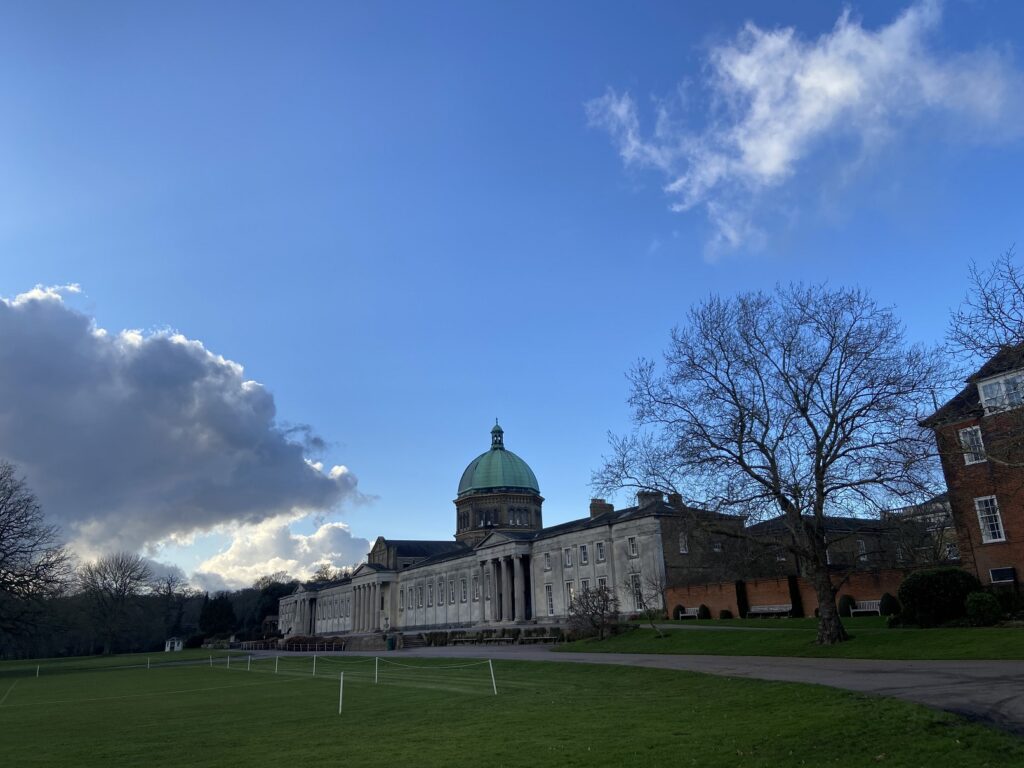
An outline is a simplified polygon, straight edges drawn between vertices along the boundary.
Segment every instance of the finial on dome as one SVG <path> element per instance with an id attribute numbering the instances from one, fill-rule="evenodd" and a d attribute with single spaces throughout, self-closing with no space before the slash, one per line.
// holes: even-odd
<path id="1" fill-rule="evenodd" d="M 503 431 L 498 422 L 497 417 L 495 420 L 495 426 L 491 429 L 492 441 L 492 449 L 503 448 Z"/>

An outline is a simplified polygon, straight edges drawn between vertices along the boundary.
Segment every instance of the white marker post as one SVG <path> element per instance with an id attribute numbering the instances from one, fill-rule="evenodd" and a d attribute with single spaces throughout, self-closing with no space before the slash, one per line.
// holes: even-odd
<path id="1" fill-rule="evenodd" d="M 275 656 L 275 675 L 278 674 L 278 670 L 279 656 Z"/>
<path id="2" fill-rule="evenodd" d="M 230 669 L 230 658 L 231 660 L 230 652 L 227 657 L 227 669 Z"/>
<path id="3" fill-rule="evenodd" d="M 313 659 L 313 669 L 312 676 L 316 677 L 315 676 L 316 672 L 316 662 L 317 658 L 314 652 Z"/>
<path id="4" fill-rule="evenodd" d="M 375 679 L 374 681 L 376 685 L 378 682 L 378 674 L 379 658 L 375 656 Z"/>
<path id="5" fill-rule="evenodd" d="M 247 671 L 251 671 L 251 659 L 252 659 L 251 655 L 249 655 L 247 661 Z"/>
<path id="6" fill-rule="evenodd" d="M 342 713 L 343 697 L 343 686 L 344 672 L 340 672 L 339 679 L 339 707 L 338 711 L 339 715 Z"/>
<path id="7" fill-rule="evenodd" d="M 494 695 L 497 695 L 497 692 L 492 660 L 488 659 L 488 662 L 492 679 L 492 686 L 494 691 Z"/>
<path id="8" fill-rule="evenodd" d="M 148 656 L 147 658 L 147 669 L 148 671 L 151 667 L 151 663 L 150 665 L 151 660 Z"/>
<path id="9" fill-rule="evenodd" d="M 36 677 L 38 678 L 40 675 L 40 667 L 41 666 L 37 665 L 37 670 Z"/>
<path id="10" fill-rule="evenodd" d="M 212 669 L 213 665 L 212 654 L 209 657 L 209 665 Z"/>

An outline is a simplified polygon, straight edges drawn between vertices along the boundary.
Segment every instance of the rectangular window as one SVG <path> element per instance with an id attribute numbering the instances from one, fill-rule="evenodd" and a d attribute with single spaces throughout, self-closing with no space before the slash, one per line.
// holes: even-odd
<path id="1" fill-rule="evenodd" d="M 981 399 L 987 414 L 1019 406 L 1024 400 L 1024 375 L 1020 372 L 1015 372 L 993 380 L 980 383 L 979 388 Z"/>
<path id="2" fill-rule="evenodd" d="M 417 608 L 423 608 L 424 589 L 423 585 L 417 588 Z"/>
<path id="3" fill-rule="evenodd" d="M 464 577 L 460 581 L 461 602 L 465 603 L 468 599 L 467 581 Z"/>
<path id="4" fill-rule="evenodd" d="M 605 549 L 604 542 L 597 542 L 595 546 L 596 546 L 596 556 L 597 562 L 605 562 Z"/>
<path id="5" fill-rule="evenodd" d="M 636 557 L 638 554 L 638 549 L 637 540 L 635 536 L 627 537 L 627 545 L 628 555 L 631 557 Z"/>
<path id="6" fill-rule="evenodd" d="M 572 567 L 573 563 L 572 556 L 572 548 L 563 548 L 564 560 L 564 567 Z"/>
<path id="7" fill-rule="evenodd" d="M 408 602 L 407 607 L 410 611 L 414 606 L 414 590 L 411 586 L 408 591 Z"/>
<path id="8" fill-rule="evenodd" d="M 1004 541 L 1005 537 L 1002 525 L 1001 518 L 995 496 L 981 497 L 974 500 L 982 536 L 983 543 Z"/>
<path id="9" fill-rule="evenodd" d="M 858 560 L 861 562 L 866 562 L 868 558 L 867 555 L 867 551 L 866 542 L 863 540 L 857 540 Z"/>
<path id="10" fill-rule="evenodd" d="M 688 554 L 689 550 L 688 543 L 688 533 L 684 531 L 679 534 L 679 554 Z"/>
<path id="11" fill-rule="evenodd" d="M 571 606 L 575 596 L 575 584 L 571 581 L 567 581 L 565 584 L 565 604 L 567 609 Z"/>
<path id="12" fill-rule="evenodd" d="M 973 464 L 987 461 L 986 460 L 980 427 L 976 426 L 959 430 L 959 439 L 964 455 L 965 464 Z"/>
<path id="13" fill-rule="evenodd" d="M 786 562 L 787 560 L 787 556 L 785 552 L 780 552 L 776 554 L 776 561 L 779 562 Z"/>
<path id="14" fill-rule="evenodd" d="M 449 602 L 454 605 L 455 602 L 455 581 L 450 579 L 449 584 Z"/>
<path id="15" fill-rule="evenodd" d="M 551 570 L 551 560 L 550 553 L 546 552 L 544 554 L 544 570 Z"/>
<path id="16" fill-rule="evenodd" d="M 429 607 L 433 605 L 433 583 L 427 585 L 427 606 Z M 443 592 L 441 596 L 443 598 Z"/>
<path id="17" fill-rule="evenodd" d="M 990 580 L 992 584 L 1003 583 L 1013 583 L 1015 580 L 1015 569 L 1012 567 L 1003 567 L 1001 568 L 990 569 Z"/>
<path id="18" fill-rule="evenodd" d="M 588 579 L 581 579 L 580 584 L 580 589 L 581 593 L 587 592 L 590 588 L 590 584 Z"/>
<path id="19" fill-rule="evenodd" d="M 717 541 L 712 543 L 712 548 L 715 553 L 721 553 L 723 550 L 723 545 L 721 541 Z"/>
<path id="20" fill-rule="evenodd" d="M 404 590 L 400 589 L 399 594 L 399 608 L 400 612 L 404 610 L 404 601 L 405 599 Z"/>
<path id="21" fill-rule="evenodd" d="M 960 555 L 957 543 L 947 542 L 945 549 L 946 555 L 946 559 L 951 560 L 960 560 Z"/>
<path id="22" fill-rule="evenodd" d="M 598 589 L 607 589 L 607 577 L 598 577 L 597 581 L 597 585 Z"/>
<path id="23" fill-rule="evenodd" d="M 444 580 L 442 579 L 438 581 L 437 602 L 439 606 L 444 604 Z"/>
<path id="24" fill-rule="evenodd" d="M 631 589 L 636 610 L 643 610 L 643 598 L 641 588 L 641 581 L 640 574 L 634 573 L 630 575 L 630 581 Z"/>
<path id="25" fill-rule="evenodd" d="M 480 597 L 480 592 L 479 577 L 475 575 L 472 580 L 472 585 L 473 601 L 479 601 Z"/>
<path id="26" fill-rule="evenodd" d="M 553 594 L 552 585 L 546 583 L 545 588 L 545 597 L 547 609 L 547 614 L 553 617 L 554 613 Z"/>
<path id="27" fill-rule="evenodd" d="M 588 565 L 589 559 L 588 548 L 586 544 L 580 544 L 579 547 L 579 560 L 581 565 Z"/>

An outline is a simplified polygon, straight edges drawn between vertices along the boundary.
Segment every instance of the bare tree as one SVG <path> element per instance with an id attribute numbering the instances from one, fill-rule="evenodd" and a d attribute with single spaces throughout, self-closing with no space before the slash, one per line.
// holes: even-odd
<path id="1" fill-rule="evenodd" d="M 124 631 L 138 603 L 138 598 L 150 587 L 151 571 L 144 559 L 137 554 L 122 552 L 105 556 L 83 566 L 79 571 L 79 585 L 89 600 L 93 614 L 102 635 L 104 654 L 111 653 L 118 635 Z"/>
<path id="2" fill-rule="evenodd" d="M 932 440 L 917 422 L 934 404 L 934 390 L 944 382 L 942 360 L 935 351 L 905 344 L 902 327 L 890 309 L 880 307 L 863 291 L 797 285 L 725 299 L 712 297 L 689 311 L 687 326 L 673 331 L 662 371 L 651 361 L 641 360 L 630 374 L 634 429 L 630 435 L 611 438 L 612 454 L 594 477 L 596 487 L 610 491 L 629 488 L 674 492 L 716 511 L 747 515 L 751 521 L 781 515 L 790 535 L 785 543 L 815 587 L 820 611 L 818 643 L 833 644 L 848 639 L 836 609 L 836 591 L 828 567 L 826 517 L 832 515 L 866 515 L 923 498 L 939 483 Z"/>
<path id="3" fill-rule="evenodd" d="M 667 618 L 666 610 L 665 595 L 668 584 L 662 575 L 649 574 L 629 573 L 623 583 L 622 588 L 630 594 L 640 614 L 648 623 L 657 636 L 661 637 L 665 634 L 656 622 Z"/>
<path id="4" fill-rule="evenodd" d="M 600 640 L 605 638 L 618 619 L 618 602 L 614 592 L 606 587 L 602 586 L 595 588 L 590 588 L 583 590 L 574 596 L 569 607 L 569 623 L 571 628 L 582 633 L 596 634 Z"/>
<path id="5" fill-rule="evenodd" d="M 1016 263 L 1015 250 L 1012 246 L 983 270 L 975 261 L 969 266 L 968 293 L 960 307 L 951 315 L 948 333 L 948 341 L 953 351 L 986 361 L 1004 348 L 1024 342 L 1024 270 Z"/>
<path id="6" fill-rule="evenodd" d="M 161 602 L 164 620 L 164 633 L 169 636 L 181 634 L 183 627 L 183 619 L 187 601 L 202 594 L 197 589 L 190 587 L 184 575 L 175 571 L 168 571 L 160 576 L 152 579 L 150 586 L 153 594 L 159 597 Z"/>
<path id="7" fill-rule="evenodd" d="M 70 578 L 70 565 L 68 551 L 58 542 L 58 528 L 46 523 L 38 501 L 23 479 L 18 477 L 14 465 L 0 460 L 0 633 L 18 635 L 34 627 L 45 600 L 60 593 Z"/>

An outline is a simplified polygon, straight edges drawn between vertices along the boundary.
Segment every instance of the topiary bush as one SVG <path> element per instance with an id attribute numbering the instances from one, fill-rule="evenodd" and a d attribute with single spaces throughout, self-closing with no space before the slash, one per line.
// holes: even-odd
<path id="1" fill-rule="evenodd" d="M 898 595 L 902 608 L 902 616 L 904 620 L 922 627 L 929 627 L 963 618 L 966 613 L 966 601 L 968 594 L 981 590 L 981 585 L 976 577 L 958 568 L 939 568 L 914 572 L 905 579 L 898 590 Z"/>
<path id="2" fill-rule="evenodd" d="M 730 620 L 734 618 L 732 612 L 728 609 L 721 609 L 719 613 L 719 620 Z"/>
<path id="3" fill-rule="evenodd" d="M 895 616 L 901 614 L 901 607 L 898 598 L 887 592 L 881 596 L 879 606 L 881 616 Z"/>
<path id="4" fill-rule="evenodd" d="M 840 617 L 852 617 L 852 611 L 856 606 L 856 599 L 849 595 L 842 595 L 838 601 L 837 607 Z"/>
<path id="5" fill-rule="evenodd" d="M 710 610 L 705 604 L 701 604 L 698 608 L 697 619 L 711 619 L 711 614 Z"/>
<path id="6" fill-rule="evenodd" d="M 990 593 L 980 591 L 970 593 L 966 599 L 966 610 L 968 621 L 972 626 L 991 626 L 999 622 L 1002 617 L 1002 608 L 998 599 Z"/>

